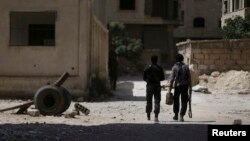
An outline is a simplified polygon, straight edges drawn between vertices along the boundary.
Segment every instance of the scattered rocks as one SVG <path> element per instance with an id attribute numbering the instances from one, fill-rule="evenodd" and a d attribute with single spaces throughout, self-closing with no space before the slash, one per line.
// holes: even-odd
<path id="1" fill-rule="evenodd" d="M 218 71 L 214 71 L 216 72 L 212 72 L 211 75 L 213 77 L 219 77 L 220 76 L 220 72 Z"/>
<path id="2" fill-rule="evenodd" d="M 198 85 L 195 86 L 191 89 L 195 92 L 199 92 L 207 94 L 211 94 L 212 93 L 207 90 L 209 89 L 204 86 Z"/>
<path id="3" fill-rule="evenodd" d="M 242 120 L 241 119 L 238 119 L 234 120 L 233 124 L 236 125 L 241 125 L 242 124 Z"/>
<path id="4" fill-rule="evenodd" d="M 74 117 L 78 114 L 77 111 L 73 111 L 69 113 L 67 113 L 63 116 L 66 118 L 76 118 Z"/>
<path id="5" fill-rule="evenodd" d="M 27 112 L 27 114 L 33 117 L 39 117 L 40 115 L 40 113 L 38 109 L 28 109 Z"/>

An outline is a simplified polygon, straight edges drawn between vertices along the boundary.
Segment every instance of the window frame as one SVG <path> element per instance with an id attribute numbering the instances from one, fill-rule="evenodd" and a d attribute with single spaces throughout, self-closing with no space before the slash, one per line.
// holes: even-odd
<path id="1" fill-rule="evenodd" d="M 12 47 L 56 47 L 56 31 L 57 27 L 56 29 L 57 21 L 56 19 L 57 15 L 57 11 L 10 11 L 9 14 L 9 46 Z M 28 33 L 27 36 L 27 42 L 26 44 L 18 43 L 14 43 L 12 39 L 14 35 L 12 33 L 13 28 L 12 27 L 12 15 L 13 13 L 18 14 L 18 13 L 22 14 L 29 13 L 29 14 L 31 13 L 35 14 L 33 13 L 41 13 L 39 14 L 43 13 L 52 14 L 54 15 L 50 15 L 54 17 L 53 22 L 53 24 L 43 23 L 39 23 L 35 25 L 52 25 L 54 26 L 54 37 L 53 44 L 49 45 L 44 44 L 42 45 L 31 45 L 30 42 L 30 30 L 29 26 L 32 25 L 32 23 L 27 23 L 28 28 L 24 30 Z M 34 25 L 36 24 L 33 24 Z"/>

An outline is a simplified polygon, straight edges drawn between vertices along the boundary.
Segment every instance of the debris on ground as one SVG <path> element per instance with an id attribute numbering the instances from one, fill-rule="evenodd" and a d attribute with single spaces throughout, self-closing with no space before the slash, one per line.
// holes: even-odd
<path id="1" fill-rule="evenodd" d="M 208 90 L 220 92 L 235 92 L 239 94 L 249 94 L 250 92 L 250 72 L 246 71 L 242 71 L 230 70 L 231 71 L 223 72 L 222 73 L 218 71 L 213 72 L 209 75 L 204 74 L 200 76 L 199 77 L 200 82 L 199 85 L 203 86 L 208 88 Z"/>
<path id="2" fill-rule="evenodd" d="M 206 94 L 211 94 L 210 90 L 209 92 L 208 89 L 208 88 L 204 86 L 199 85 L 195 85 L 197 86 L 192 87 L 192 91 L 197 92 L 203 93 Z"/>
<path id="3" fill-rule="evenodd" d="M 234 120 L 233 124 L 236 125 L 242 125 L 242 120 L 241 119 L 237 119 L 235 120 Z"/>

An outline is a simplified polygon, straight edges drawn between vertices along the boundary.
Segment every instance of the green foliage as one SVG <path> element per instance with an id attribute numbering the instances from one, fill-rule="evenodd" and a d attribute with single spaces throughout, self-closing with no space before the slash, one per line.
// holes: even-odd
<path id="1" fill-rule="evenodd" d="M 250 38 L 250 18 L 248 15 L 245 19 L 239 16 L 236 17 L 232 19 L 230 18 L 231 19 L 226 19 L 225 24 L 225 26 L 223 28 L 223 35 L 225 39 L 239 39 Z"/>
<path id="2" fill-rule="evenodd" d="M 142 43 L 140 39 L 137 39 L 129 37 L 125 34 L 124 29 L 125 31 L 125 26 L 123 23 L 117 22 L 112 22 L 109 24 L 110 40 L 110 49 L 114 50 L 117 54 L 119 56 L 125 57 L 127 59 L 133 61 L 137 59 L 139 57 L 142 50 Z"/>

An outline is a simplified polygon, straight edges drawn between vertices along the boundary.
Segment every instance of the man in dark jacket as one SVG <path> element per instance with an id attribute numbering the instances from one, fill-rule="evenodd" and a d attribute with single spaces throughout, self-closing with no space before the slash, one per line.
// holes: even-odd
<path id="1" fill-rule="evenodd" d="M 181 103 L 180 120 L 182 123 L 184 120 L 184 116 L 186 112 L 187 108 L 187 104 L 188 100 L 192 93 L 191 75 L 190 74 L 189 67 L 183 63 L 184 58 L 181 54 L 177 54 L 175 57 L 176 61 L 175 65 L 172 68 L 170 83 L 170 87 L 168 93 L 169 91 L 169 94 L 174 86 L 175 91 L 174 92 L 174 101 L 173 110 L 175 114 L 173 118 L 174 120 L 178 120 L 179 106 L 179 102 L 180 96 L 181 94 Z"/>
<path id="2" fill-rule="evenodd" d="M 108 60 L 109 71 L 110 85 L 112 90 L 116 90 L 116 86 L 118 74 L 118 64 L 117 55 L 114 50 L 110 50 L 109 55 L 109 62 Z"/>
<path id="3" fill-rule="evenodd" d="M 151 60 L 152 64 L 146 67 L 144 71 L 143 76 L 144 82 L 145 80 L 147 84 L 146 87 L 147 87 L 146 92 L 146 101 L 147 99 L 146 107 L 146 111 L 148 120 L 150 120 L 150 115 L 152 111 L 152 99 L 154 95 L 154 105 L 155 121 L 158 122 L 158 116 L 160 112 L 161 91 L 161 86 L 160 81 L 162 81 L 165 79 L 164 72 L 162 68 L 162 67 L 157 64 L 158 58 L 158 56 L 154 55 L 151 58 Z"/>

